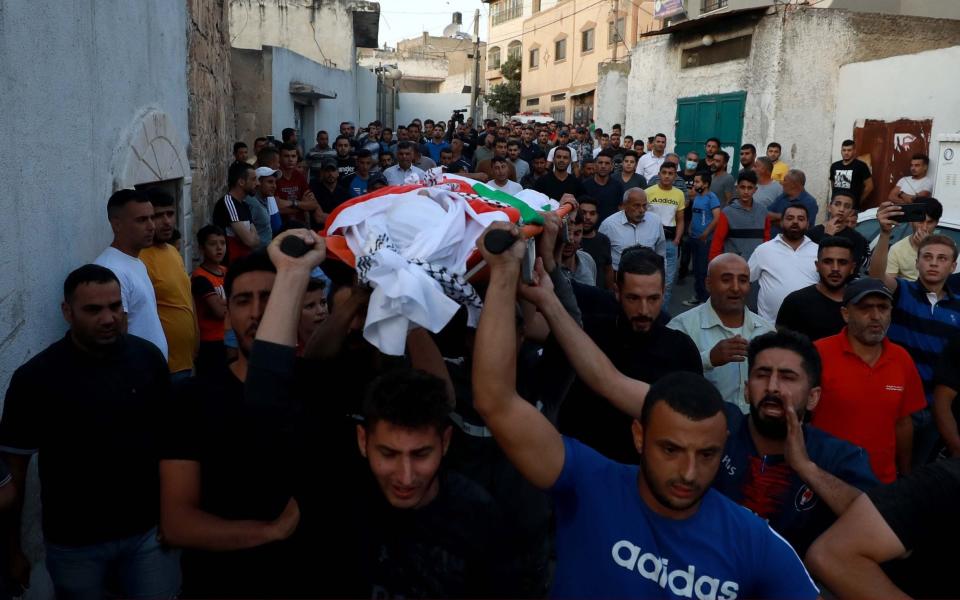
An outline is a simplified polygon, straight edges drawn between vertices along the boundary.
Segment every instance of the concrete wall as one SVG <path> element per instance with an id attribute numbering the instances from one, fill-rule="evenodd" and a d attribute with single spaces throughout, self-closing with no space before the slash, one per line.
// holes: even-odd
<path id="1" fill-rule="evenodd" d="M 183 239 L 192 245 L 196 230 L 210 221 L 214 204 L 221 197 L 226 185 L 227 173 L 236 133 L 235 114 L 231 76 L 231 50 L 229 41 L 227 0 L 190 0 L 187 4 L 190 18 L 188 26 L 188 57 L 187 72 L 189 91 L 189 117 L 190 139 L 189 156 L 193 179 L 192 194 L 194 232 L 186 231 Z M 252 138 L 246 141 L 252 150 Z"/>
<path id="2" fill-rule="evenodd" d="M 626 119 L 627 95 L 630 70 L 630 62 L 624 63 L 608 63 L 600 66 L 596 98 L 597 106 L 604 109 L 595 113 L 595 125 L 606 131 L 615 123 L 623 124 Z"/>
<path id="3" fill-rule="evenodd" d="M 410 93 L 400 92 L 399 97 L 399 106 L 396 113 L 396 124 L 409 124 L 414 118 L 440 120 L 448 121 L 454 109 L 468 109 L 470 104 L 470 94 L 450 93 L 444 94 L 434 93 L 430 94 Z"/>
<path id="4" fill-rule="evenodd" d="M 233 47 L 259 50 L 263 45 L 287 48 L 318 63 L 341 69 L 349 69 L 354 62 L 353 18 L 346 1 L 340 0 L 314 1 L 292 0 L 229 0 L 229 27 Z"/>
<path id="5" fill-rule="evenodd" d="M 4 139 L 17 141 L 0 146 L 0 163 L 16 170 L 0 199 L 5 225 L 0 240 L 0 390 L 5 390 L 13 370 L 62 335 L 66 328 L 59 311 L 63 279 L 69 271 L 94 259 L 112 239 L 104 207 L 116 184 L 125 179 L 130 135 L 145 128 L 140 116 L 165 113 L 165 125 L 178 140 L 178 157 L 185 159 L 188 136 L 187 39 L 186 3 L 157 0 L 112 3 L 108 11 L 96 3 L 65 3 L 48 0 L 30 2 L 5 2 L 0 13 L 0 110 L 6 117 L 0 126 Z M 25 516 L 29 556 L 36 562 L 41 558 L 36 497 L 28 499 Z M 41 564 L 35 562 L 33 599 L 53 596 Z"/>
<path id="6" fill-rule="evenodd" d="M 960 42 L 960 22 L 800 7 L 763 17 L 755 26 L 747 21 L 715 25 L 708 29 L 644 38 L 632 51 L 626 103 L 625 133 L 638 137 L 662 131 L 669 135 L 668 145 L 673 147 L 677 98 L 740 91 L 747 91 L 742 140 L 763 148 L 771 141 L 782 143 L 784 161 L 808 174 L 808 190 L 822 201 L 827 193 L 826 173 L 838 149 L 826 147 L 826 142 L 834 139 L 834 123 L 840 67 L 845 64 L 895 56 L 907 49 L 914 51 L 953 46 Z M 706 30 L 718 41 L 754 32 L 750 57 L 697 68 L 680 69 L 681 49 L 699 46 Z M 604 101 L 598 107 L 597 116 L 618 110 Z M 883 94 L 894 95 L 891 90 L 900 88 L 895 84 Z M 664 70 L 670 70 L 670 77 L 663 76 Z"/>
<path id="7" fill-rule="evenodd" d="M 960 65 L 960 45 L 942 49 L 846 65 L 840 68 L 837 96 L 835 123 L 832 146 L 835 159 L 839 158 L 839 148 L 843 140 L 852 137 L 854 128 L 866 119 L 893 121 L 901 118 L 921 120 L 932 119 L 933 123 L 930 140 L 931 154 L 930 176 L 936 180 L 936 163 L 937 139 L 940 134 L 960 132 L 960 90 L 955 80 L 942 76 L 943 65 Z M 893 94 L 889 93 L 890 83 L 905 75 L 913 79 L 926 82 L 921 86 L 902 86 Z"/>

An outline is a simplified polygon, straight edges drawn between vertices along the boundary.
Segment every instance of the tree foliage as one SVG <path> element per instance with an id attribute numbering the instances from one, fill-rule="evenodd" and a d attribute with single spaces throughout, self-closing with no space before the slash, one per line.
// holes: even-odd
<path id="1" fill-rule="evenodd" d="M 497 113 L 511 115 L 518 113 L 520 109 L 521 91 L 521 78 L 522 64 L 519 56 L 512 56 L 500 65 L 500 72 L 506 81 L 492 87 L 485 96 L 487 102 Z"/>

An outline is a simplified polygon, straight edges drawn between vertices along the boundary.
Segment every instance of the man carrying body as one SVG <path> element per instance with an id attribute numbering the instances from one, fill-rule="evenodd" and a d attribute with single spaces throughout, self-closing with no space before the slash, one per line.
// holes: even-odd
<path id="1" fill-rule="evenodd" d="M 922 383 L 913 362 L 905 349 L 887 339 L 886 333 L 890 323 L 893 296 L 880 280 L 870 278 L 861 278 L 847 286 L 844 295 L 842 312 L 847 325 L 839 334 L 815 342 L 823 364 L 822 398 L 812 420 L 813 425 L 862 447 L 868 452 L 873 471 L 882 483 L 892 483 L 898 474 L 905 475 L 910 472 L 913 435 L 912 413 L 925 409 Z"/>
<path id="2" fill-rule="evenodd" d="M 190 377 L 198 342 L 198 331 L 191 290 L 190 280 L 186 273 L 184 262 L 178 250 L 170 243 L 177 220 L 174 197 L 158 188 L 146 190 L 154 210 L 154 244 L 140 252 L 139 258 L 144 264 L 154 288 L 158 314 L 165 336 L 169 352 L 168 364 L 173 382 Z"/>
<path id="3" fill-rule="evenodd" d="M 725 401 L 737 405 L 744 414 L 750 410 L 745 392 L 748 370 L 746 365 L 747 347 L 751 340 L 774 329 L 771 323 L 749 310 L 746 305 L 750 290 L 749 267 L 742 257 L 730 253 L 721 255 L 710 261 L 705 282 L 709 293 L 708 301 L 675 317 L 669 322 L 668 327 L 684 332 L 693 340 L 699 351 L 704 377 L 718 389 Z"/>
<path id="4" fill-rule="evenodd" d="M 696 347 L 686 334 L 666 328 L 660 316 L 663 305 L 663 275 L 661 258 L 650 249 L 633 247 L 623 252 L 617 273 L 615 296 L 619 304 L 619 311 L 610 315 L 583 313 L 584 330 L 617 367 L 634 378 L 655 381 L 665 374 L 676 371 L 701 374 L 700 359 Z M 562 433 L 574 437 L 607 457 L 622 463 L 636 463 L 636 452 L 629 437 L 630 419 L 578 382 L 574 384 L 561 407 L 558 427 Z"/>
<path id="5" fill-rule="evenodd" d="M 913 155 L 910 164 L 910 177 L 902 177 L 890 192 L 887 200 L 898 203 L 908 203 L 928 198 L 932 195 L 933 181 L 928 175 L 929 159 L 927 155 L 918 153 Z"/>
<path id="6" fill-rule="evenodd" d="M 886 201 L 879 209 L 877 215 L 881 230 L 870 265 L 870 275 L 881 279 L 892 294 L 894 311 L 889 333 L 890 341 L 905 348 L 913 360 L 923 382 L 925 396 L 928 404 L 933 402 L 933 371 L 939 356 L 943 353 L 950 338 L 960 334 L 960 298 L 946 285 L 947 279 L 956 270 L 958 248 L 950 237 L 936 234 L 928 235 L 918 244 L 916 266 L 920 276 L 914 281 L 896 277 L 887 272 L 886 263 L 890 232 L 896 224 L 895 217 L 903 213 L 899 206 Z M 938 435 L 928 406 L 913 418 L 914 431 L 913 446 L 914 466 L 925 463 L 935 446 Z"/>
<path id="7" fill-rule="evenodd" d="M 828 181 L 831 186 L 833 197 L 840 194 L 848 195 L 854 199 L 854 208 L 857 209 L 873 190 L 874 186 L 870 170 L 866 163 L 856 158 L 856 148 L 853 140 L 847 139 L 842 142 L 841 151 L 841 160 L 833 163 L 830 168 Z"/>
<path id="8" fill-rule="evenodd" d="M 611 248 L 612 269 L 618 271 L 621 255 L 626 249 L 638 245 L 651 249 L 664 258 L 667 244 L 661 219 L 656 213 L 648 210 L 648 202 L 645 191 L 637 188 L 633 188 L 624 192 L 623 209 L 604 220 L 601 224 L 598 231 L 609 239 Z"/>
<path id="9" fill-rule="evenodd" d="M 597 201 L 600 222 L 619 210 L 624 190 L 618 176 L 612 176 L 613 168 L 612 152 L 606 149 L 596 157 L 597 172 L 592 178 L 583 180 L 582 185 L 586 194 Z"/>
<path id="10" fill-rule="evenodd" d="M 161 432 L 157 423 L 162 408 L 169 402 L 170 376 L 165 358 L 154 344 L 124 332 L 124 302 L 119 279 L 110 269 L 97 265 L 85 265 L 72 272 L 64 281 L 61 311 L 70 327 L 66 335 L 15 370 L 5 397 L 0 432 L 0 456 L 10 466 L 17 495 L 8 525 L 10 539 L 4 540 L 20 565 L 24 564 L 20 541 L 22 498 L 34 491 L 26 486 L 29 458 L 36 453 L 43 465 L 39 472 L 43 535 L 46 546 L 46 562 L 57 598 L 102 598 L 106 597 L 175 598 L 180 590 L 179 555 L 162 544 L 158 536 L 158 500 L 157 453 Z M 128 196 L 140 193 L 122 189 L 114 195 Z M 153 211 L 148 201 L 129 201 Z"/>
<path id="11" fill-rule="evenodd" d="M 530 482 L 553 495 L 557 518 L 557 567 L 552 595 L 559 597 L 692 597 L 695 584 L 704 596 L 721 592 L 727 596 L 815 598 L 818 593 L 792 549 L 759 519 L 708 488 L 719 468 L 727 427 L 721 397 L 707 382 L 691 374 L 669 374 L 651 389 L 644 408 L 632 426 L 635 447 L 640 454 L 640 468 L 616 464 L 573 439 L 562 437 L 537 410 L 515 391 L 516 354 L 502 349 L 516 347 L 514 316 L 516 289 L 523 247 L 519 242 L 502 255 L 487 254 L 481 239 L 478 246 L 491 267 L 491 277 L 477 335 L 473 382 L 475 407 L 509 459 Z M 703 533 L 719 527 L 742 539 L 734 540 Z M 748 558 L 732 548 L 764 548 Z M 530 301 L 538 288 L 524 288 Z"/>
<path id="12" fill-rule="evenodd" d="M 812 341 L 838 334 L 846 326 L 842 314 L 842 301 L 846 287 L 856 270 L 852 244 L 846 238 L 829 236 L 821 239 L 818 244 L 816 266 L 819 278 L 818 282 L 790 293 L 784 299 L 777 314 L 776 322 L 777 328 L 786 328 L 804 334 Z"/>
<path id="13" fill-rule="evenodd" d="M 158 313 L 155 289 L 144 264 L 139 258 L 139 254 L 153 244 L 156 227 L 153 219 L 154 209 L 145 192 L 130 190 L 119 190 L 110 197 L 107 204 L 107 211 L 114 237 L 112 243 L 94 260 L 95 264 L 110 269 L 119 280 L 123 311 L 126 315 L 127 333 L 151 342 L 159 349 L 164 359 L 168 359 L 168 344 Z M 230 171 L 239 170 L 245 172 L 253 169 L 244 163 L 235 163 Z"/>

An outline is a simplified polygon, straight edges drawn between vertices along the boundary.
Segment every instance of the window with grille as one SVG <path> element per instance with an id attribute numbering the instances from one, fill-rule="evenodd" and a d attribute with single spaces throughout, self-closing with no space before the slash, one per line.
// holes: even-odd
<path id="1" fill-rule="evenodd" d="M 746 58 L 750 55 L 752 36 L 748 35 L 718 42 L 708 46 L 700 46 L 683 50 L 681 54 L 681 68 L 686 69 L 710 65 L 733 60 Z"/>
<path id="2" fill-rule="evenodd" d="M 520 41 L 514 40 L 508 45 L 508 49 L 507 54 L 508 59 L 512 58 L 521 59 L 522 49 L 522 45 Z"/>
<path id="3" fill-rule="evenodd" d="M 553 107 L 550 111 L 551 117 L 553 120 L 562 122 L 565 121 L 565 107 Z"/>
<path id="4" fill-rule="evenodd" d="M 488 69 L 499 69 L 501 65 L 500 51 L 500 47 L 494 47 L 489 50 L 488 55 L 488 62 L 487 60 Z"/>
<path id="5" fill-rule="evenodd" d="M 526 106 L 538 106 L 540 102 L 540 98 L 530 98 L 526 100 Z"/>
<path id="6" fill-rule="evenodd" d="M 566 97 L 566 93 L 561 93 L 557 94 L 553 94 L 551 97 L 551 101 L 555 102 L 564 100 Z"/>
<path id="7" fill-rule="evenodd" d="M 490 6 L 490 21 L 493 26 L 498 25 L 505 22 L 522 16 L 523 8 L 523 0 L 500 0 Z"/>
<path id="8" fill-rule="evenodd" d="M 566 57 L 566 39 L 560 39 L 555 42 L 554 62 L 564 61 Z"/>
<path id="9" fill-rule="evenodd" d="M 720 9 L 726 7 L 728 4 L 728 0 L 703 0 L 701 12 L 705 13 Z"/>
<path id="10" fill-rule="evenodd" d="M 595 38 L 595 29 L 591 28 L 582 32 L 581 37 L 581 52 L 588 52 L 594 50 Z"/>

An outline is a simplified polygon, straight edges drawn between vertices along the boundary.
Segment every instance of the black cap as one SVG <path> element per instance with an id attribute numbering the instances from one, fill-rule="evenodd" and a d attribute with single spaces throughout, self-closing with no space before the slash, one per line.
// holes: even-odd
<path id="1" fill-rule="evenodd" d="M 331 158 L 326 158 L 321 161 L 320 168 L 325 169 L 329 168 L 338 169 L 338 165 L 337 161 Z"/>
<path id="2" fill-rule="evenodd" d="M 894 296 L 885 286 L 881 280 L 875 278 L 865 277 L 856 280 L 848 284 L 844 292 L 843 303 L 844 307 L 850 303 L 857 304 L 867 296 L 876 294 L 881 295 L 892 301 Z"/>

